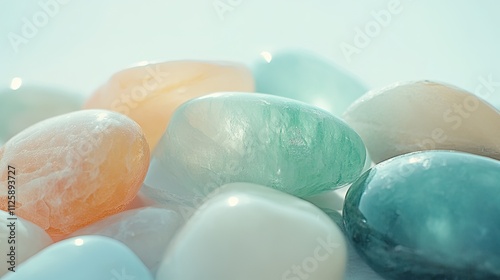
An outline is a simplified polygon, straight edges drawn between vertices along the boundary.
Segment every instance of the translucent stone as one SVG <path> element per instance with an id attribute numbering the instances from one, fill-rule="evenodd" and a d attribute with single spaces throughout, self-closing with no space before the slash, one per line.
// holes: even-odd
<path id="1" fill-rule="evenodd" d="M 343 279 L 346 261 L 346 246 L 342 233 L 326 214 L 308 202 L 270 188 L 246 183 L 234 183 L 224 187 L 205 202 L 173 239 L 156 275 L 157 280 L 173 279 L 182 280 L 216 279 L 221 280 L 247 279 L 272 280 L 280 279 L 337 280 Z"/>
<path id="2" fill-rule="evenodd" d="M 460 152 L 442 151 L 426 151 L 403 155 L 378 164 L 353 183 L 347 194 L 343 211 L 345 228 L 347 235 L 363 258 L 369 263 L 371 267 L 387 279 L 500 279 L 500 169 L 500 162 L 490 158 Z"/>
<path id="3" fill-rule="evenodd" d="M 270 61 L 261 60 L 254 68 L 254 74 L 256 82 L 256 92 L 272 94 L 302 101 L 317 106 L 326 110 L 337 116 L 341 116 L 346 109 L 359 97 L 366 93 L 367 89 L 363 84 L 350 74 L 331 63 L 326 59 L 307 52 L 299 51 L 286 51 L 273 54 Z"/>
<path id="4" fill-rule="evenodd" d="M 189 100 L 209 93 L 225 91 L 254 91 L 254 81 L 250 70 L 241 65 L 237 64 L 195 61 L 174 61 L 147 65 L 127 69 L 114 74 L 108 82 L 96 91 L 86 103 L 85 108 L 96 108 L 107 109 L 125 114 L 133 119 L 142 127 L 152 151 L 164 132 L 175 109 L 183 103 Z"/>
<path id="5" fill-rule="evenodd" d="M 158 265 L 164 253 L 166 248 L 174 234 L 180 226 L 182 222 L 182 217 L 172 210 L 152 207 L 141 208 L 125 211 L 111 216 L 72 233 L 72 237 L 83 235 L 100 235 L 109 237 L 122 242 L 135 253 L 152 272 L 156 271 Z"/>
<path id="6" fill-rule="evenodd" d="M 128 248 L 120 242 L 107 237 L 97 236 L 82 236 L 58 242 L 46 248 L 19 266 L 14 273 L 9 272 L 2 280 L 25 280 L 29 279 L 44 280 L 61 280 L 65 279 L 78 280 L 100 279 L 105 280 L 153 280 L 153 277 L 137 256 Z"/>
<path id="7" fill-rule="evenodd" d="M 2 257 L 3 262 L 0 268 L 0 276 L 9 272 L 8 268 L 11 267 L 9 255 L 14 255 L 15 259 L 12 264 L 16 266 L 22 263 L 27 259 L 35 254 L 39 251 L 53 243 L 52 240 L 46 232 L 36 225 L 23 219 L 9 215 L 10 214 L 4 211 L 0 211 L 0 254 Z M 13 245 L 14 253 L 10 250 Z M 11 219 L 16 218 L 15 221 Z"/>
<path id="8" fill-rule="evenodd" d="M 56 239 L 109 215 L 119 212 L 134 198 L 142 184 L 148 168 L 150 158 L 148 145 L 139 126 L 126 116 L 114 112 L 101 110 L 84 110 L 54 117 L 33 125 L 10 139 L 0 150 L 0 170 L 8 170 L 8 166 L 13 166 L 16 170 L 15 178 L 16 194 L 16 215 L 36 224 Z M 0 188 L 0 208 L 7 211 L 7 188 Z M 7 186 L 7 172 L 1 172 L 0 181 L 2 186 Z"/>
<path id="9" fill-rule="evenodd" d="M 348 258 L 347 263 L 344 279 L 349 280 L 382 280 L 381 276 L 374 271 L 371 267 L 367 265 L 365 261 L 359 256 L 351 242 L 347 242 L 347 254 Z M 344 231 L 344 227 L 341 213 L 337 210 L 325 208 L 321 208 L 339 227 L 341 229 Z"/>
<path id="10" fill-rule="evenodd" d="M 14 90 L 6 90 L 0 91 L 0 146 L 12 137 L 26 128 L 38 122 L 51 117 L 79 110 L 83 101 L 78 95 L 48 88 L 28 86 L 22 86 L 18 89 Z"/>
<path id="11" fill-rule="evenodd" d="M 236 93 L 224 93 L 210 95 L 187 102 L 176 111 L 166 133 L 162 139 L 155 154 L 163 167 L 164 185 L 152 186 L 161 190 L 165 196 L 181 198 L 188 200 L 204 197 L 217 187 L 232 182 L 248 182 L 268 186 L 301 197 L 310 196 L 321 192 L 340 187 L 353 181 L 360 175 L 365 162 L 365 148 L 359 136 L 341 120 L 318 108 L 304 103 L 273 95 Z"/>
<path id="12" fill-rule="evenodd" d="M 373 160 L 377 163 L 395 156 L 416 151 L 437 149 L 461 151 L 500 159 L 500 112 L 478 97 L 458 88 L 430 81 L 417 81 L 419 82 L 396 83 L 380 90 L 371 91 L 354 103 L 344 114 L 344 119 L 363 139 Z"/>

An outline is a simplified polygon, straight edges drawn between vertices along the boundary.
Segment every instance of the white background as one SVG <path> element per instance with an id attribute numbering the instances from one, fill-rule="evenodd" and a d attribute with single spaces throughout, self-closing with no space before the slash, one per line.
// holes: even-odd
<path id="1" fill-rule="evenodd" d="M 390 0 L 366 0 L 362 1 L 332 0 L 221 0 L 235 5 L 221 17 L 214 8 L 215 0 L 176 0 L 130 1 L 67 0 L 66 4 L 59 4 L 59 11 L 48 17 L 48 22 L 38 27 L 36 33 L 24 43 L 12 44 L 9 36 L 23 36 L 24 17 L 32 23 L 38 23 L 32 17 L 45 11 L 38 1 L 22 1 L 0 0 L 0 88 L 8 88 L 13 77 L 22 77 L 24 84 L 52 86 L 78 93 L 88 95 L 100 84 L 106 81 L 112 73 L 141 61 L 159 61 L 180 59 L 235 60 L 252 65 L 262 51 L 274 52 L 287 48 L 305 48 L 321 54 L 361 78 L 372 89 L 402 80 L 431 79 L 450 83 L 471 91 L 480 83 L 478 78 L 491 76 L 494 81 L 500 81 L 500 2 L 493 0 L 472 1 L 462 0 L 421 1 L 415 0 L 400 0 L 401 12 L 393 15 L 389 24 L 383 27 L 359 53 L 352 55 L 350 61 L 343 55 L 340 46 L 343 42 L 354 45 L 355 28 L 364 29 L 373 19 L 372 13 L 387 8 Z M 500 107 L 500 87 L 488 99 Z"/>

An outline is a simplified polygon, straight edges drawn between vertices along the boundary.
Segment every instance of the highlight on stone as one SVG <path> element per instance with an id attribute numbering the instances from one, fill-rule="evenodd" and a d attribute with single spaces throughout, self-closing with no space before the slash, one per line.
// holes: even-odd
<path id="1" fill-rule="evenodd" d="M 249 182 L 274 188 L 301 197 L 306 197 L 343 186 L 355 180 L 360 174 L 365 163 L 365 148 L 361 139 L 352 129 L 341 120 L 321 109 L 298 101 L 272 95 L 248 93 L 221 93 L 206 96 L 187 102 L 176 111 L 164 136 L 154 154 L 163 167 L 162 171 L 167 177 L 163 185 L 151 186 L 163 191 L 164 196 L 170 196 L 189 201 L 199 197 L 203 197 L 219 186 L 233 182 Z M 174 185 L 182 190 L 175 193 Z"/>
<path id="2" fill-rule="evenodd" d="M 180 280 L 205 279 L 231 280 L 238 279 L 258 279 L 262 280 L 291 279 L 302 277 L 311 280 L 322 280 L 326 279 L 339 280 L 343 279 L 346 259 L 346 246 L 343 235 L 335 223 L 320 209 L 305 201 L 285 193 L 263 186 L 245 183 L 233 183 L 222 187 L 203 204 L 174 238 L 168 249 L 156 275 L 157 280 L 175 279 Z"/>
<path id="3" fill-rule="evenodd" d="M 384 161 L 365 173 L 352 185 L 347 194 L 343 211 L 343 219 L 347 236 L 360 254 L 371 267 L 387 279 L 500 279 L 500 215 L 500 161 L 472 154 L 450 151 L 426 151 L 407 154 Z"/>
<path id="4" fill-rule="evenodd" d="M 259 60 L 254 67 L 253 73 L 255 75 L 256 87 L 257 92 L 276 95 L 298 100 L 321 108 L 328 111 L 333 114 L 340 117 L 347 108 L 358 98 L 365 94 L 368 90 L 364 84 L 363 84 L 351 74 L 324 58 L 309 52 L 303 51 L 293 51 L 289 50 L 275 53 L 266 61 Z"/>

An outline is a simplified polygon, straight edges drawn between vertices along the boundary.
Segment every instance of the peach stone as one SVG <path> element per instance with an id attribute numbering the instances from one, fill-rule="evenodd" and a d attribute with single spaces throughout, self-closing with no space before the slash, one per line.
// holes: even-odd
<path id="1" fill-rule="evenodd" d="M 83 108 L 100 108 L 120 112 L 135 120 L 142 128 L 152 151 L 166 129 L 173 112 L 182 104 L 191 99 L 215 92 L 233 91 L 254 92 L 254 82 L 251 71 L 242 65 L 228 63 L 193 61 L 173 61 L 130 68 L 114 74 L 107 83 L 98 89 L 85 104 Z"/>
<path id="2" fill-rule="evenodd" d="M 105 217 L 121 211 L 135 197 L 141 186 L 149 166 L 150 153 L 147 143 L 139 125 L 124 115 L 109 111 L 99 110 L 83 110 L 51 118 L 31 126 L 10 139 L 0 150 L 0 208 L 7 212 L 7 174 L 8 166 L 15 167 L 16 210 L 15 214 L 41 227 L 56 241 L 63 236 Z"/>

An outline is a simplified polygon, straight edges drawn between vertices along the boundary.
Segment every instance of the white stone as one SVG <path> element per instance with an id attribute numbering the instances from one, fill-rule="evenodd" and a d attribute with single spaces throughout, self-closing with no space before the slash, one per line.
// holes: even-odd
<path id="1" fill-rule="evenodd" d="M 229 280 L 272 280 L 287 279 L 330 280 L 343 279 L 346 262 L 346 246 L 344 238 L 340 230 L 325 213 L 306 201 L 267 187 L 246 183 L 233 183 L 222 187 L 217 193 L 204 203 L 173 239 L 159 268 L 156 276 L 156 280 L 193 280 L 206 279 Z"/>
<path id="2" fill-rule="evenodd" d="M 46 232 L 36 225 L 19 217 L 10 216 L 8 212 L 0 211 L 0 252 L 2 263 L 0 267 L 0 276 L 10 271 L 8 270 L 10 264 L 5 262 L 10 260 L 10 256 L 6 255 L 11 253 L 10 246 L 14 246 L 15 256 L 15 265 L 19 265 L 39 251 L 53 243 L 52 240 Z M 11 236 L 11 228 L 8 226 L 14 223 L 14 227 L 12 227 L 15 233 Z M 16 220 L 9 220 L 9 218 L 16 218 Z"/>
<path id="3" fill-rule="evenodd" d="M 456 150 L 500 159 L 500 113 L 492 106 L 478 97 L 468 92 L 452 86 L 430 81 L 417 81 L 419 82 L 396 83 L 385 88 L 371 91 L 352 104 L 344 114 L 344 119 L 362 138 L 371 156 L 373 161 L 377 163 L 395 156 L 411 152 L 425 150 Z"/>

